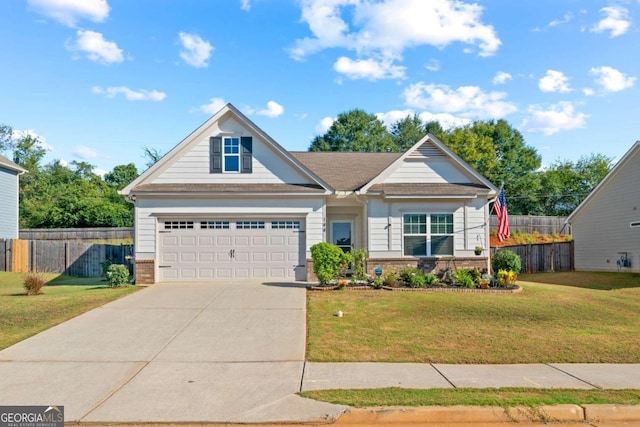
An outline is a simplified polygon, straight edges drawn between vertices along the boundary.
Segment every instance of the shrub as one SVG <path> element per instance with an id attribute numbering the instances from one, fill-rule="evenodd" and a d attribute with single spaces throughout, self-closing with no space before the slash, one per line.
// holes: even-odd
<path id="1" fill-rule="evenodd" d="M 107 277 L 108 283 L 110 287 L 119 287 L 128 285 L 129 279 L 129 272 L 128 268 L 124 265 L 120 264 L 113 264 L 108 267 L 107 273 Z"/>
<path id="2" fill-rule="evenodd" d="M 403 282 L 408 285 L 410 284 L 412 277 L 416 275 L 419 271 L 417 269 L 410 266 L 406 266 L 399 270 L 398 275 Z"/>
<path id="3" fill-rule="evenodd" d="M 46 284 L 47 281 L 44 273 L 40 272 L 29 272 L 24 274 L 23 279 L 23 285 L 28 295 L 38 295 L 43 293 L 42 289 Z"/>
<path id="4" fill-rule="evenodd" d="M 460 269 L 455 272 L 455 282 L 459 285 L 466 287 L 471 288 L 475 287 L 475 283 L 472 275 L 470 270 L 466 269 Z"/>
<path id="5" fill-rule="evenodd" d="M 435 274 L 429 273 L 428 273 L 424 275 L 425 283 L 427 285 L 431 285 L 435 283 L 436 279 L 437 278 Z"/>
<path id="6" fill-rule="evenodd" d="M 366 259 L 368 255 L 366 249 L 355 249 L 351 252 L 352 260 L 352 280 L 367 280 L 366 269 Z"/>
<path id="7" fill-rule="evenodd" d="M 395 287 L 398 286 L 398 278 L 395 273 L 396 272 L 392 269 L 388 269 L 386 273 L 384 273 L 382 277 L 384 285 L 391 287 Z"/>
<path id="8" fill-rule="evenodd" d="M 106 261 L 100 262 L 101 270 L 102 270 L 101 277 L 102 277 L 106 278 L 109 267 L 113 264 L 111 260 L 109 259 L 104 260 Z"/>
<path id="9" fill-rule="evenodd" d="M 496 251 L 492 258 L 492 267 L 494 272 L 497 272 L 501 270 L 512 271 L 517 275 L 521 270 L 521 260 L 519 255 L 512 251 L 507 249 Z"/>
<path id="10" fill-rule="evenodd" d="M 325 285 L 336 278 L 337 278 L 340 271 L 347 268 L 350 261 L 350 255 L 338 247 L 329 243 L 321 242 L 314 245 L 310 248 L 314 266 L 314 273 L 322 285 Z"/>
<path id="11" fill-rule="evenodd" d="M 513 271 L 503 270 L 499 270 L 497 274 L 497 279 L 498 285 L 503 287 L 515 285 L 517 277 L 517 276 Z"/>
<path id="12" fill-rule="evenodd" d="M 417 269 L 416 273 L 411 276 L 409 281 L 409 285 L 414 288 L 421 287 L 425 286 L 426 282 L 425 276 L 422 271 L 418 270 Z"/>
<path id="13" fill-rule="evenodd" d="M 384 282 L 383 278 L 381 277 L 376 277 L 373 282 L 373 284 L 374 288 L 379 289 L 383 286 Z"/>

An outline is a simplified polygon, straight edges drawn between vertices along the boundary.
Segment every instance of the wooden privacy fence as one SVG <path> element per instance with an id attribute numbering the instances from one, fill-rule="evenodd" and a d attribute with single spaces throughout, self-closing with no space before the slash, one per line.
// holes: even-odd
<path id="1" fill-rule="evenodd" d="M 553 216 L 541 216 L 519 215 L 509 215 L 509 227 L 512 232 L 521 232 L 532 233 L 536 232 L 545 235 L 558 234 L 571 235 L 571 227 L 565 223 L 567 217 Z M 492 230 L 496 230 L 498 225 L 497 216 L 493 215 L 490 218 L 490 226 Z"/>
<path id="2" fill-rule="evenodd" d="M 491 255 L 500 250 L 504 249 L 508 249 L 514 252 L 520 256 L 522 261 L 522 273 L 553 272 L 571 271 L 574 270 L 574 258 L 573 241 L 568 242 L 545 243 L 521 245 L 498 248 L 491 248 Z"/>
<path id="3" fill-rule="evenodd" d="M 115 264 L 121 264 L 128 265 L 131 271 L 131 264 L 125 257 L 133 253 L 133 245 L 119 245 L 99 244 L 46 240 L 0 240 L 0 270 L 5 271 L 21 272 L 34 271 L 58 273 L 79 277 L 99 277 L 102 272 L 101 262 L 108 260 Z"/>
<path id="4" fill-rule="evenodd" d="M 133 241 L 134 231 L 133 227 L 102 227 L 98 228 L 69 228 L 47 229 L 19 229 L 19 238 L 25 240 L 55 240 L 78 241 L 96 241 L 107 242 L 111 240 L 129 240 Z"/>

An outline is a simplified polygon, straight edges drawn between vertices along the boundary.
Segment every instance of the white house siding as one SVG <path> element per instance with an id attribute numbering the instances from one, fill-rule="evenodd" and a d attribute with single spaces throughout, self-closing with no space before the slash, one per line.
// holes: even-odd
<path id="1" fill-rule="evenodd" d="M 475 246 L 487 247 L 488 233 L 486 225 L 486 199 L 474 199 L 466 201 L 419 201 L 385 200 L 378 198 L 370 198 L 369 203 L 369 231 L 370 257 L 402 257 L 402 221 L 404 213 L 452 213 L 454 217 L 454 251 L 456 256 L 465 256 L 472 255 Z"/>
<path id="2" fill-rule="evenodd" d="M 207 130 L 200 132 L 195 143 L 174 162 L 158 175 L 151 183 L 155 184 L 214 183 L 229 183 L 236 184 L 259 183 L 267 184 L 278 183 L 310 183 L 309 179 L 295 169 L 295 167 L 261 139 L 244 128 L 234 118 L 228 118 Z M 248 174 L 234 173 L 210 174 L 210 136 L 223 136 L 231 134 L 245 136 L 252 136 L 253 140 L 252 167 L 252 173 Z"/>
<path id="3" fill-rule="evenodd" d="M 300 218 L 305 220 L 306 257 L 310 257 L 309 247 L 323 240 L 324 198 L 281 198 L 277 199 L 262 197 L 215 199 L 186 199 L 144 198 L 138 197 L 135 210 L 136 222 L 136 259 L 156 259 L 157 241 L 156 242 L 158 217 L 171 218 L 197 219 L 202 218 L 231 218 L 240 216 L 248 218 L 253 217 L 267 217 Z"/>
<path id="4" fill-rule="evenodd" d="M 0 239 L 18 239 L 18 177 L 17 173 L 0 167 Z"/>
<path id="5" fill-rule="evenodd" d="M 405 159 L 403 163 L 387 177 L 383 181 L 383 183 L 456 183 L 469 182 L 470 178 L 448 159 L 426 160 Z"/>
<path id="6" fill-rule="evenodd" d="M 631 221 L 640 221 L 640 149 L 601 187 L 581 209 L 572 220 L 572 233 L 574 241 L 575 259 L 575 270 L 618 271 L 618 266 L 616 262 L 621 256 L 620 252 L 627 252 L 632 262 L 631 269 L 635 271 L 640 271 L 640 228 L 630 228 Z"/>

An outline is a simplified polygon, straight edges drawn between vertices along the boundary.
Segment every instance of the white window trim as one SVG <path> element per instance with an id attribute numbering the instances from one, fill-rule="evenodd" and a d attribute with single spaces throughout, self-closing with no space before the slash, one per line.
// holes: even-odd
<path id="1" fill-rule="evenodd" d="M 222 173 L 240 173 L 242 168 L 241 161 L 241 157 L 242 145 L 240 135 L 226 135 L 222 136 Z M 227 154 L 225 151 L 225 140 L 230 139 L 238 139 L 238 153 L 231 153 Z M 226 158 L 229 157 L 237 157 L 238 161 L 238 171 L 232 170 L 230 171 L 226 169 Z"/>
<path id="2" fill-rule="evenodd" d="M 455 256 L 455 228 L 451 234 L 431 234 L 431 215 L 451 215 L 453 227 L 455 224 L 455 215 L 451 212 L 402 212 L 401 237 L 401 245 L 402 257 L 419 258 L 437 258 Z M 405 254 L 405 244 L 404 240 L 405 236 L 426 236 L 426 255 L 417 256 L 415 255 L 409 255 Z M 453 254 L 441 255 L 435 255 L 431 254 L 431 236 L 449 236 L 453 238 Z M 425 215 L 426 219 L 426 234 L 409 234 L 405 233 L 405 215 Z"/>

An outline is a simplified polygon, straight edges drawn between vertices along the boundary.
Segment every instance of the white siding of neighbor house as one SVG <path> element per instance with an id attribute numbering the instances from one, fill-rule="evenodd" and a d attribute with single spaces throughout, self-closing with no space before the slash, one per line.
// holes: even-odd
<path id="1" fill-rule="evenodd" d="M 608 181 L 598 189 L 576 214 L 572 221 L 572 232 L 574 243 L 576 270 L 611 271 L 618 271 L 618 266 L 616 262 L 622 255 L 617 252 L 628 252 L 628 256 L 631 260 L 631 271 L 640 271 L 640 228 L 631 228 L 630 223 L 634 221 L 640 221 L 640 150 L 636 150 L 635 154 L 612 175 Z"/>
<path id="2" fill-rule="evenodd" d="M 158 217 L 166 218 L 171 217 L 189 219 L 211 218 L 222 217 L 231 218 L 242 217 L 249 218 L 253 215 L 263 217 L 270 216 L 288 218 L 300 218 L 305 220 L 305 236 L 307 257 L 310 257 L 309 247 L 323 240 L 324 199 L 320 198 L 281 198 L 277 199 L 252 197 L 245 199 L 234 198 L 220 199 L 177 199 L 139 198 L 136 202 L 135 216 L 136 224 L 135 230 L 136 254 L 137 259 L 155 259 L 157 244 L 157 231 Z"/>
<path id="3" fill-rule="evenodd" d="M 382 182 L 387 183 L 455 183 L 470 182 L 470 177 L 464 173 L 453 163 L 447 159 L 440 159 L 434 160 L 425 159 L 420 161 L 412 159 L 405 159 L 405 161 Z"/>
<path id="4" fill-rule="evenodd" d="M 295 167 L 268 144 L 244 127 L 237 120 L 227 116 L 199 134 L 196 144 L 191 146 L 189 151 L 185 152 L 149 183 L 158 184 L 213 183 L 231 183 L 235 184 L 262 183 L 270 184 L 275 183 L 310 183 L 309 179 L 301 173 Z M 253 136 L 252 170 L 251 174 L 231 173 L 210 173 L 210 146 L 209 137 L 214 136 Z"/>
<path id="5" fill-rule="evenodd" d="M 369 202 L 369 227 L 370 257 L 402 257 L 402 222 L 404 213 L 452 213 L 454 217 L 454 256 L 471 256 L 476 245 L 487 248 L 488 230 L 486 224 L 486 199 L 481 199 L 446 201 L 420 201 L 384 200 L 380 198 L 371 198 Z"/>
<path id="6" fill-rule="evenodd" d="M 0 167 L 0 239 L 18 239 L 18 175 L 16 172 Z"/>

